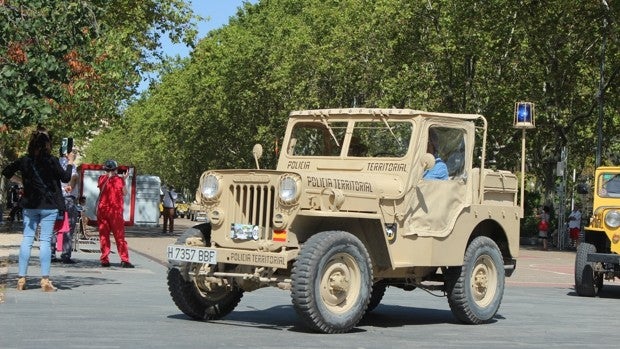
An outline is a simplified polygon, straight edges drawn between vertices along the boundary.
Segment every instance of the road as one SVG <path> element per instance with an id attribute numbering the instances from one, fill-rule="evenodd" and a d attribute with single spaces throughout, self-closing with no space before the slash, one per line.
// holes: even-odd
<path id="1" fill-rule="evenodd" d="M 573 291 L 572 270 L 574 252 L 549 251 L 545 252 L 523 247 L 515 274 L 508 279 L 505 294 L 498 314 L 490 324 L 471 326 L 457 323 L 451 313 L 446 299 L 420 290 L 410 292 L 389 288 L 381 304 L 350 333 L 334 335 L 309 333 L 301 324 L 292 306 L 289 292 L 271 288 L 246 293 L 238 307 L 224 319 L 207 323 L 189 320 L 173 303 L 167 290 L 164 246 L 177 239 L 154 231 L 132 231 L 127 232 L 134 269 L 120 269 L 116 255 L 112 256 L 112 268 L 100 268 L 97 253 L 79 252 L 73 257 L 80 262 L 74 265 L 53 264 L 53 279 L 60 291 L 53 293 L 41 293 L 35 277 L 28 280 L 29 290 L 21 292 L 14 290 L 16 266 L 13 262 L 9 267 L 4 303 L 0 305 L 0 348 L 195 348 L 199 347 L 220 348 L 244 347 L 259 348 L 289 347 L 296 348 L 535 348 L 547 347 L 610 348 L 617 345 L 615 311 L 620 310 L 620 283 L 606 284 L 598 298 L 578 298 Z M 35 257 L 29 270 L 30 275 L 38 275 L 38 264 Z M 192 224 L 178 219 L 179 230 Z"/>

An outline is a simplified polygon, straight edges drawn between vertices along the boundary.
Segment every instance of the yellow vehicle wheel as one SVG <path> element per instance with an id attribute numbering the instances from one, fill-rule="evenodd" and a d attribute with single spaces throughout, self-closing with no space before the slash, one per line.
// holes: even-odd
<path id="1" fill-rule="evenodd" d="M 602 275 L 594 273 L 594 263 L 587 261 L 588 254 L 597 252 L 596 247 L 589 243 L 584 242 L 579 245 L 577 249 L 575 261 L 575 290 L 579 296 L 592 297 L 596 296 L 603 283 Z"/>

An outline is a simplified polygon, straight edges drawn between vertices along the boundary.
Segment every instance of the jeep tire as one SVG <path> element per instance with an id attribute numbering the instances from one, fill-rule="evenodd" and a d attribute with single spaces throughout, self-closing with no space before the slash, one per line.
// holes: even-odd
<path id="1" fill-rule="evenodd" d="M 383 283 L 375 283 L 372 288 L 371 295 L 368 306 L 367 305 L 366 313 L 369 313 L 373 311 L 380 303 L 383 298 L 383 297 L 388 286 L 387 284 Z"/>
<path id="2" fill-rule="evenodd" d="M 218 286 L 212 283 L 207 283 L 204 279 L 204 275 L 195 278 L 195 276 L 201 268 L 210 268 L 211 266 L 207 264 L 180 262 L 175 262 L 170 264 L 167 277 L 169 292 L 174 302 L 183 313 L 195 320 L 214 320 L 222 318 L 234 310 L 239 303 L 243 295 L 243 290 L 236 285 L 231 288 L 224 286 Z M 183 233 L 175 244 L 185 245 L 187 240 L 191 238 L 199 238 L 204 239 L 203 233 L 198 229 L 194 228 L 190 228 Z"/>
<path id="3" fill-rule="evenodd" d="M 454 316 L 460 321 L 467 324 L 479 324 L 489 322 L 495 315 L 500 305 L 504 291 L 505 273 L 502 256 L 496 243 L 488 237 L 481 236 L 472 240 L 465 252 L 463 267 L 453 267 L 446 269 L 445 284 L 449 305 Z"/>
<path id="4" fill-rule="evenodd" d="M 298 257 L 293 266 L 291 280 L 291 290 L 292 302 L 297 313 L 307 326 L 315 331 L 326 333 L 344 333 L 352 329 L 360 320 L 365 313 L 371 295 L 372 283 L 372 269 L 370 257 L 364 245 L 358 238 L 351 234 L 343 231 L 328 231 L 315 234 L 304 243 Z"/>
<path id="5" fill-rule="evenodd" d="M 575 265 L 575 291 L 579 296 L 592 297 L 596 296 L 602 284 L 602 277 L 594 272 L 593 263 L 587 261 L 588 254 L 597 252 L 596 247 L 592 244 L 583 242 L 579 244 L 576 254 Z"/>

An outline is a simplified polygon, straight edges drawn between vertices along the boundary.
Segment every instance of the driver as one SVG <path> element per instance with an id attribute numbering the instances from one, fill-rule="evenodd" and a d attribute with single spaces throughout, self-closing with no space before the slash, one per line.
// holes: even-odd
<path id="1" fill-rule="evenodd" d="M 439 139 L 436 131 L 431 128 L 429 130 L 429 134 L 427 148 L 427 152 L 431 154 L 435 157 L 435 164 L 432 168 L 425 170 L 423 175 L 423 179 L 428 180 L 444 180 L 448 179 L 448 171 L 447 166 L 443 160 L 440 157 L 438 153 L 439 145 Z"/>

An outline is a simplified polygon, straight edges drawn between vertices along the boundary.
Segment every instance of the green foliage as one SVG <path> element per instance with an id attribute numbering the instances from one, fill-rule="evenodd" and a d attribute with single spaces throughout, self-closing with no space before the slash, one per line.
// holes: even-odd
<path id="1" fill-rule="evenodd" d="M 0 160 L 13 157 L 17 151 L 12 146 L 23 144 L 30 129 L 40 122 L 60 136 L 73 136 L 81 146 L 108 126 L 121 119 L 123 110 L 135 94 L 142 75 L 157 68 L 163 57 L 160 46 L 161 36 L 167 33 L 173 42 L 182 42 L 193 47 L 196 33 L 194 16 L 188 4 L 181 0 L 1 0 L 0 5 L 0 137 L 3 147 Z"/>
<path id="2" fill-rule="evenodd" d="M 617 19 L 620 12 L 620 2 L 576 1 L 521 1 L 489 0 L 482 1 L 424 0 L 263 0 L 254 5 L 245 4 L 227 26 L 211 32 L 199 42 L 190 59 L 164 74 L 162 80 L 125 111 L 123 121 L 95 140 L 91 149 L 93 158 L 110 151 L 104 144 L 117 144 L 121 133 L 130 145 L 118 156 L 127 156 L 127 161 L 138 162 L 144 170 L 187 188 L 195 189 L 200 173 L 209 168 L 253 167 L 251 148 L 258 141 L 266 147 L 264 165 L 273 166 L 276 160 L 275 143 L 282 138 L 287 112 L 297 109 L 335 107 L 402 107 L 425 110 L 484 114 L 489 122 L 489 151 L 499 168 L 517 169 L 521 163 L 514 156 L 520 153 L 520 132 L 512 128 L 514 102 L 523 101 L 535 102 L 537 112 L 536 129 L 528 132 L 528 173 L 537 178 L 545 203 L 555 188 L 554 171 L 560 149 L 567 145 L 570 150 L 569 167 L 591 171 L 595 144 L 603 21 L 607 20 L 605 61 L 605 159 L 610 162 L 619 151 L 617 127 L 619 122 L 618 76 L 620 67 Z"/>
<path id="3" fill-rule="evenodd" d="M 62 99 L 63 91 L 70 82 L 75 67 L 70 66 L 71 59 L 68 55 L 73 50 L 78 50 L 83 54 L 83 49 L 87 46 L 96 25 L 93 11 L 97 10 L 81 2 L 53 2 L 40 0 L 30 1 L 8 1 L 0 7 L 0 77 L 0 123 L 16 129 L 41 122 L 59 114 L 56 108 L 57 101 Z M 80 55 L 77 51 L 73 51 L 75 60 Z"/>

